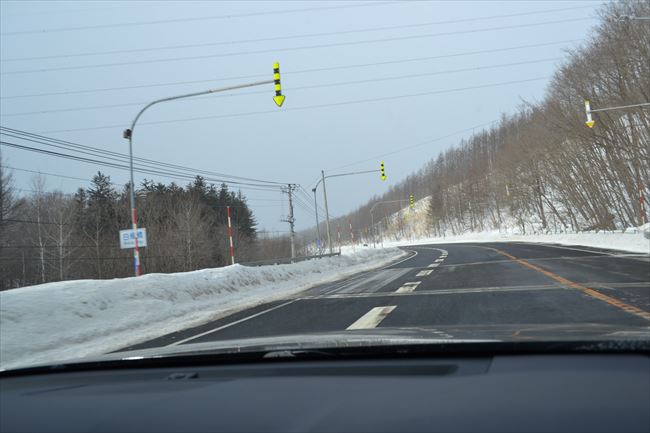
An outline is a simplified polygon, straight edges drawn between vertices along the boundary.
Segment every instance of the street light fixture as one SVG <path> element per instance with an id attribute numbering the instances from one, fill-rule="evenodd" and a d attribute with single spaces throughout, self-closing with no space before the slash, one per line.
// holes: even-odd
<path id="1" fill-rule="evenodd" d="M 269 84 L 275 84 L 275 91 L 276 95 L 274 98 L 276 105 L 281 106 L 284 101 L 284 97 L 281 92 L 279 69 L 279 65 L 276 61 L 274 65 L 274 79 L 220 88 L 163 98 L 151 102 L 142 108 L 135 117 L 129 129 L 124 130 L 122 137 L 129 140 L 130 191 L 130 201 L 132 225 L 135 240 L 134 251 L 134 271 L 136 277 L 140 275 L 140 270 L 139 249 L 137 231 L 137 219 L 135 199 L 135 188 L 134 179 L 132 141 L 133 134 L 137 121 L 148 108 L 160 103 L 204 95 L 251 87 Z"/>

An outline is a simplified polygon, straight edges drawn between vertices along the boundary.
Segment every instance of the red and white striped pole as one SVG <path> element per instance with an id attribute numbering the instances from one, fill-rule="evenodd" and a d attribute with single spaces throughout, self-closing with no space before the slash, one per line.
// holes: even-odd
<path id="1" fill-rule="evenodd" d="M 231 262 L 234 266 L 235 263 L 234 246 L 232 233 L 231 216 L 230 206 L 227 206 L 228 231 L 229 235 L 230 249 Z"/>

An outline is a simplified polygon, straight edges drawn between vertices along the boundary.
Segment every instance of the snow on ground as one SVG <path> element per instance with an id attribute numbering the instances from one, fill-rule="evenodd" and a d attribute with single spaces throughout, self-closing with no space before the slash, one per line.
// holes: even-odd
<path id="1" fill-rule="evenodd" d="M 461 235 L 440 237 L 424 237 L 416 239 L 393 240 L 382 244 L 386 247 L 391 247 L 401 245 L 419 245 L 437 243 L 482 242 L 505 242 L 510 241 L 555 244 L 571 246 L 582 246 L 648 254 L 650 253 L 650 240 L 647 233 L 650 229 L 650 223 L 643 226 L 622 231 L 579 232 L 575 233 L 521 234 L 496 230 L 483 232 L 466 233 Z"/>
<path id="2" fill-rule="evenodd" d="M 418 245 L 437 243 L 517 241 L 521 242 L 544 243 L 574 246 L 582 246 L 618 250 L 635 253 L 650 253 L 650 223 L 637 227 L 614 231 L 604 231 L 562 232 L 558 229 L 553 231 L 542 229 L 540 221 L 528 221 L 526 233 L 522 233 L 522 229 L 513 217 L 504 213 L 500 229 L 477 232 L 468 231 L 461 234 L 435 237 L 431 237 L 431 222 L 428 213 L 430 202 L 430 195 L 416 202 L 413 210 L 406 207 L 388 217 L 388 227 L 383 227 L 377 231 L 384 234 L 383 246 Z"/>
<path id="3" fill-rule="evenodd" d="M 376 249 L 356 247 L 353 252 L 346 249 L 341 257 L 331 257 L 283 265 L 248 267 L 238 265 L 183 273 L 163 274 L 148 274 L 141 277 L 106 280 L 82 280 L 51 283 L 0 292 L 0 370 L 106 353 L 169 333 L 208 322 L 229 313 L 263 303 L 291 296 L 316 285 L 334 281 L 356 273 L 383 266 L 407 253 L 394 248 Z"/>

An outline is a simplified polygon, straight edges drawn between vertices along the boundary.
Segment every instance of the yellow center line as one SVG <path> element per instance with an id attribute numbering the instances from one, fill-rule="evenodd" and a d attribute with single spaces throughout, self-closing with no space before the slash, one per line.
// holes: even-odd
<path id="1" fill-rule="evenodd" d="M 538 272 L 566 286 L 579 290 L 588 295 L 635 315 L 647 320 L 650 321 L 650 313 L 647 312 L 637 307 L 628 304 L 575 282 L 569 280 L 545 269 L 530 263 L 526 260 L 520 259 L 504 251 L 495 248 L 483 247 L 492 250 L 510 259 L 511 260 Z"/>

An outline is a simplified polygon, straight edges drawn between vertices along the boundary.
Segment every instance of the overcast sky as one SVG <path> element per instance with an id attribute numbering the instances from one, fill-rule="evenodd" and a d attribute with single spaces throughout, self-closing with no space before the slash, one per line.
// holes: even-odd
<path id="1" fill-rule="evenodd" d="M 1 125 L 126 154 L 129 145 L 121 134 L 144 104 L 158 98 L 236 84 L 272 79 L 273 61 L 280 61 L 285 102 L 282 108 L 274 107 L 272 84 L 205 97 L 193 98 L 153 107 L 144 114 L 134 134 L 134 155 L 140 157 L 260 180 L 300 184 L 308 193 L 296 209 L 297 229 L 314 225 L 312 189 L 323 169 L 329 174 L 378 169 L 380 161 L 385 161 L 388 180 L 382 183 L 377 173 L 329 180 L 327 185 L 331 215 L 342 215 L 380 194 L 444 150 L 471 134 L 471 128 L 497 120 L 502 113 L 512 113 L 522 101 L 541 100 L 550 77 L 570 49 L 589 36 L 600 1 L 452 1 L 348 2 L 286 1 L 102 2 L 0 1 L 1 7 Z M 47 188 L 73 192 L 88 181 L 58 177 L 51 174 L 90 179 L 99 168 L 119 184 L 128 181 L 128 172 L 39 154 L 2 146 L 3 163 L 20 169 L 47 172 Z M 276 189 L 243 189 L 263 230 L 286 230 L 287 199 Z M 14 171 L 16 187 L 29 191 L 32 172 Z M 163 182 L 188 183 L 182 179 L 136 174 L 136 183 L 147 177 Z"/>

